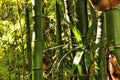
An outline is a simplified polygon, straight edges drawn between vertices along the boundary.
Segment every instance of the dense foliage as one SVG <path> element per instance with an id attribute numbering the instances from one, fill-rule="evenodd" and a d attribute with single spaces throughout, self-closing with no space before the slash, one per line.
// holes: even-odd
<path id="1" fill-rule="evenodd" d="M 98 78 L 105 74 L 107 69 L 105 63 L 106 65 L 106 57 L 105 52 L 103 48 L 106 47 L 106 40 L 105 40 L 101 37 L 101 33 L 102 33 L 100 28 L 104 26 L 102 24 L 103 16 L 101 13 L 95 11 L 91 6 L 87 0 L 81 0 L 81 4 L 78 0 L 42 0 L 42 16 L 43 38 L 43 78 L 47 80 L 84 80 L 89 78 L 91 80 L 98 80 Z M 31 52 L 32 57 L 33 56 L 35 48 L 35 35 L 34 22 L 35 18 L 34 9 L 34 0 L 30 1 L 20 0 L 1 0 L 0 3 L 0 80 L 28 80 L 30 75 L 34 73 L 33 70 L 37 70 L 33 68 L 34 64 L 32 62 L 32 70 L 30 70 L 29 65 L 30 65 L 29 61 L 32 61 L 32 58 L 30 59 L 29 60 L 28 47 L 32 48 Z M 26 24 L 26 12 L 26 8 L 28 9 L 30 26 L 30 31 L 29 31 L 28 30 Z M 30 45 L 29 47 L 28 45 L 28 31 L 29 33 L 30 39 Z M 82 12 L 84 7 L 85 8 L 86 12 Z M 82 5 L 82 4 L 86 4 L 86 6 Z M 111 45 L 111 42 L 107 44 Z M 87 20 L 82 20 L 85 19 Z"/>

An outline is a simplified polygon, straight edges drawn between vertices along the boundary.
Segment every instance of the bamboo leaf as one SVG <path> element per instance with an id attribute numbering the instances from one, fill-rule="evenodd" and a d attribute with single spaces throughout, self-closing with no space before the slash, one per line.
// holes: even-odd
<path id="1" fill-rule="evenodd" d="M 81 51 L 77 52 L 74 58 L 73 63 L 73 64 L 78 65 L 82 58 L 84 51 Z"/>
<path id="2" fill-rule="evenodd" d="M 84 47 L 83 46 L 81 35 L 79 31 L 75 26 L 68 22 L 66 23 L 68 24 L 70 28 L 73 32 L 77 40 L 80 47 Z"/>
<path id="3" fill-rule="evenodd" d="M 91 63 L 90 54 L 89 52 L 85 52 L 85 64 L 87 69 L 89 69 Z"/>
<path id="4" fill-rule="evenodd" d="M 99 48 L 101 47 L 99 46 L 103 43 L 100 42 L 96 44 L 92 47 L 91 51 L 94 52 Z"/>
<path id="5" fill-rule="evenodd" d="M 97 22 L 95 20 L 88 30 L 86 40 L 85 39 L 85 44 L 88 45 L 89 44 L 91 39 L 94 39 L 91 37 L 93 37 L 95 29 L 96 31 L 97 26 Z"/>
<path id="6" fill-rule="evenodd" d="M 80 75 L 82 70 L 82 69 L 80 65 L 78 65 L 78 71 Z"/>

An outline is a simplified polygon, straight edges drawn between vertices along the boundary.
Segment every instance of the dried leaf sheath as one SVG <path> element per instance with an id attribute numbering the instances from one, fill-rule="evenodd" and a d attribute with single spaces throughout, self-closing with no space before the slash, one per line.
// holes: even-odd
<path id="1" fill-rule="evenodd" d="M 120 78 L 120 67 L 117 60 L 115 56 L 110 54 L 109 56 L 108 65 L 109 70 L 111 78 L 113 79 L 111 80 L 119 80 Z"/>
<path id="2" fill-rule="evenodd" d="M 100 10 L 101 11 L 110 9 L 115 6 L 119 4 L 120 4 L 120 0 L 89 0 L 91 4 L 96 10 Z"/>

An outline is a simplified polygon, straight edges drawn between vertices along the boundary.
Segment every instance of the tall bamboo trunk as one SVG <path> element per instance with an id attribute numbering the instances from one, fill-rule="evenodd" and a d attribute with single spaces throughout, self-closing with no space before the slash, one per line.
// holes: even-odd
<path id="1" fill-rule="evenodd" d="M 110 47 L 114 49 L 114 51 L 112 53 L 116 55 L 117 58 L 119 63 L 120 63 L 120 57 L 119 59 L 120 53 L 120 10 L 116 8 L 116 9 L 106 11 L 104 14 L 104 18 L 105 22 L 104 20 L 105 33 L 105 37 L 107 41 L 108 46 L 110 49 Z"/>
<path id="2" fill-rule="evenodd" d="M 88 18 L 87 14 L 88 16 L 87 11 L 87 0 L 76 0 L 76 10 L 77 20 L 78 20 L 76 24 L 77 29 L 80 31 L 83 43 L 85 46 L 84 42 L 87 34 L 88 26 Z M 86 75 L 87 73 L 85 66 L 85 60 L 84 62 L 85 58 L 84 53 L 83 56 L 80 62 L 81 66 L 82 69 L 81 74 Z M 88 78 L 89 77 L 85 77 L 81 76 L 83 77 L 79 77 L 79 79 L 83 80 L 87 80 Z"/>
<path id="3" fill-rule="evenodd" d="M 77 20 L 78 20 L 76 24 L 77 27 L 80 31 L 82 37 L 84 40 L 84 36 L 85 38 L 87 33 L 88 27 L 88 19 L 87 6 L 87 0 L 76 0 L 76 8 Z"/>
<path id="4" fill-rule="evenodd" d="M 58 46 L 61 45 L 62 45 L 62 41 L 61 32 L 61 20 L 60 7 L 59 0 L 56 0 L 56 18 L 57 22 L 56 31 L 56 38 Z M 63 63 L 62 61 L 59 67 L 58 76 L 58 78 L 59 80 L 63 80 Z M 60 58 L 61 59 L 63 55 L 61 46 L 58 50 L 58 58 L 60 62 Z"/>
<path id="5" fill-rule="evenodd" d="M 26 32 L 27 46 L 27 50 L 28 64 L 28 71 L 30 75 L 29 76 L 29 80 L 32 80 L 32 72 L 31 74 L 32 70 L 32 56 L 31 52 L 32 54 L 31 50 L 32 52 L 31 47 L 31 38 L 30 25 L 29 15 L 29 11 L 28 2 L 30 0 L 25 0 L 26 6 L 27 6 L 26 9 L 26 17 L 25 15 L 26 23 Z"/>
<path id="6" fill-rule="evenodd" d="M 42 60 L 43 46 L 43 36 L 42 32 L 43 34 L 42 29 L 42 0 L 35 0 L 35 4 L 34 9 L 35 13 L 34 18 L 35 25 L 34 23 L 35 38 L 35 44 L 34 49 L 33 62 L 34 66 L 33 64 L 34 68 L 34 80 L 43 80 L 42 73 L 43 73 L 42 66 Z"/>
<path id="7" fill-rule="evenodd" d="M 107 48 L 109 49 L 110 53 L 115 55 L 117 59 L 119 64 L 120 64 L 120 57 L 119 59 L 120 53 L 120 12 L 119 8 L 120 6 L 118 6 L 110 10 L 104 12 L 104 36 L 107 42 Z"/>

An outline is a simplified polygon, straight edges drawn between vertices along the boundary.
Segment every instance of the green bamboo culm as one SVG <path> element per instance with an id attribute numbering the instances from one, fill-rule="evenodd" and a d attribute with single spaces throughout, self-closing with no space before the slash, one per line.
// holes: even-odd
<path id="1" fill-rule="evenodd" d="M 26 34 L 27 46 L 27 50 L 28 64 L 28 71 L 30 75 L 29 76 L 29 80 L 32 80 L 32 56 L 31 43 L 31 36 L 30 25 L 29 12 L 28 1 L 30 0 L 25 0 L 26 6 L 25 12 L 26 12 L 25 18 L 26 24 Z"/>
<path id="2" fill-rule="evenodd" d="M 86 38 L 88 30 L 88 19 L 87 6 L 87 0 L 77 0 L 75 1 L 76 5 L 76 14 L 77 16 L 76 17 L 78 21 L 76 22 L 76 26 L 78 30 L 79 30 L 81 35 L 80 35 L 82 39 L 82 45 L 85 45 L 85 42 L 84 42 Z M 79 74 L 86 75 L 87 73 L 85 65 L 85 56 L 84 53 L 80 62 L 81 66 L 80 64 L 82 71 L 81 69 L 81 73 L 80 71 Z M 82 76 L 79 76 L 81 77 L 77 77 L 81 80 L 86 80 L 89 78 L 85 76 L 86 77 Z"/>
<path id="3" fill-rule="evenodd" d="M 42 60 L 43 46 L 43 36 L 42 21 L 42 0 L 35 0 L 34 13 L 35 11 L 34 15 L 35 13 L 34 18 L 34 20 L 35 24 L 34 24 L 35 38 L 34 53 L 33 58 L 33 62 L 34 76 L 34 80 L 43 80 L 42 73 L 43 75 L 42 64 Z"/>
<path id="4" fill-rule="evenodd" d="M 56 38 L 58 47 L 60 45 L 62 45 L 62 42 L 61 31 L 62 33 L 61 28 L 61 18 L 60 9 L 59 0 L 56 0 L 56 19 L 57 23 L 56 30 Z M 59 67 L 58 75 L 58 79 L 60 80 L 64 80 L 63 77 L 63 63 L 62 61 Z M 58 58 L 59 62 L 62 57 L 63 53 L 62 54 L 62 49 L 61 46 L 58 50 Z"/>
<path id="5" fill-rule="evenodd" d="M 87 6 L 87 0 L 76 0 L 76 12 L 78 21 L 77 21 L 76 25 L 77 27 L 80 31 L 82 38 L 86 37 L 88 28 L 88 19 Z"/>
<path id="6" fill-rule="evenodd" d="M 117 57 L 119 65 L 120 63 L 120 57 L 119 59 L 120 53 L 120 6 L 117 6 L 112 9 L 104 12 L 104 29 L 105 37 L 107 42 L 107 46 L 111 52 L 112 53 Z"/>

